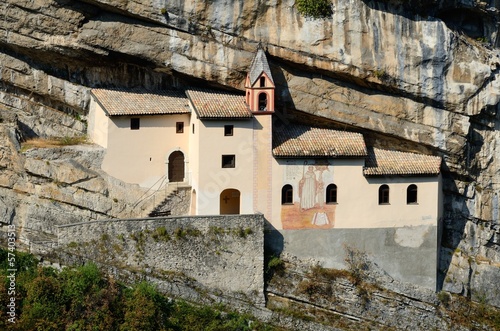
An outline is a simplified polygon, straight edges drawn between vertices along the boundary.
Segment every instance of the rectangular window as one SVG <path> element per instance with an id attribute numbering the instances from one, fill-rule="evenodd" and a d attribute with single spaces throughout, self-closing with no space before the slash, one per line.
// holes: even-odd
<path id="1" fill-rule="evenodd" d="M 222 155 L 222 168 L 235 168 L 235 155 Z"/>
<path id="2" fill-rule="evenodd" d="M 130 125 L 130 129 L 133 130 L 139 130 L 140 126 L 140 118 L 131 118 Z"/>
<path id="3" fill-rule="evenodd" d="M 176 133 L 183 133 L 184 131 L 184 122 L 176 122 Z"/>
<path id="4" fill-rule="evenodd" d="M 224 125 L 224 136 L 233 136 L 233 134 L 234 126 L 232 125 Z"/>
<path id="5" fill-rule="evenodd" d="M 193 122 L 192 127 L 192 134 L 196 133 L 195 132 L 195 125 Z"/>

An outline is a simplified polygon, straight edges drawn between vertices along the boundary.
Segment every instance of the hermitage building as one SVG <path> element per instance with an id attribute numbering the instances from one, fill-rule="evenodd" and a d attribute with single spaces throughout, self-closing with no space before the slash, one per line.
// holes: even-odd
<path id="1" fill-rule="evenodd" d="M 93 142 L 107 149 L 101 169 L 125 182 L 156 190 L 174 184 L 190 188 L 190 215 L 247 214 L 261 213 L 273 228 L 281 233 L 285 245 L 303 257 L 316 257 L 335 267 L 339 262 L 331 258 L 327 245 L 338 247 L 334 231 L 327 235 L 314 230 L 332 231 L 339 228 L 347 239 L 353 232 L 344 231 L 359 229 L 358 234 L 375 233 L 366 230 L 377 229 L 390 236 L 398 246 L 414 248 L 418 243 L 410 242 L 416 233 L 405 235 L 406 231 L 418 231 L 417 235 L 433 238 L 433 245 L 424 254 L 434 251 L 434 256 L 422 277 L 412 275 L 402 267 L 391 272 L 398 278 L 428 285 L 432 288 L 437 264 L 438 227 L 442 212 L 441 157 L 381 149 L 370 146 L 362 134 L 292 123 L 278 125 L 275 119 L 275 86 L 265 51 L 259 47 L 250 66 L 245 83 L 245 93 L 237 94 L 205 88 L 189 88 L 156 91 L 95 88 L 91 92 L 88 133 Z M 313 244 L 305 242 L 317 240 L 321 248 L 316 253 Z M 364 249 L 372 251 L 369 239 Z M 378 260 L 382 267 L 387 254 Z"/>

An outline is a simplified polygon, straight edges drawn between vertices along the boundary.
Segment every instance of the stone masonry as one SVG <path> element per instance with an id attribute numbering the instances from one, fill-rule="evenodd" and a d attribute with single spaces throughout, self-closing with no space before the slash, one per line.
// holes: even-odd
<path id="1" fill-rule="evenodd" d="M 264 219 L 262 215 L 239 215 L 235 216 L 176 217 L 140 219 L 105 220 L 65 225 L 58 227 L 58 255 L 73 255 L 75 259 L 91 260 L 97 263 L 122 269 L 140 272 L 153 277 L 164 278 L 173 275 L 182 275 L 184 279 L 197 282 L 204 288 L 219 291 L 218 295 L 243 297 L 247 300 L 259 304 L 264 304 L 263 274 L 264 270 Z"/>

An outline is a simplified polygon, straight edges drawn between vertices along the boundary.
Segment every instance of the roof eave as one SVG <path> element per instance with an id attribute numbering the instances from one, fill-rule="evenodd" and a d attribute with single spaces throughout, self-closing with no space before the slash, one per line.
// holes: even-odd
<path id="1" fill-rule="evenodd" d="M 188 111 L 186 112 L 178 112 L 160 113 L 129 113 L 109 114 L 108 116 L 116 117 L 119 116 L 150 116 L 169 115 L 190 114 L 192 112 Z"/>
<path id="2" fill-rule="evenodd" d="M 382 173 L 372 174 L 368 173 L 368 174 L 363 171 L 363 175 L 366 177 L 434 177 L 439 176 L 440 173 L 426 173 L 408 174 L 402 174 L 386 173 Z"/>
<path id="3" fill-rule="evenodd" d="M 363 159 L 367 156 L 363 155 L 313 155 L 315 154 L 307 155 L 300 155 L 296 154 L 290 155 L 283 155 L 277 154 L 273 152 L 273 156 L 276 158 L 298 158 L 300 159 L 317 158 L 340 159 Z"/>
<path id="4" fill-rule="evenodd" d="M 201 120 L 248 120 L 252 119 L 252 116 L 240 117 L 222 117 L 204 116 L 199 116 L 198 114 L 198 118 Z"/>

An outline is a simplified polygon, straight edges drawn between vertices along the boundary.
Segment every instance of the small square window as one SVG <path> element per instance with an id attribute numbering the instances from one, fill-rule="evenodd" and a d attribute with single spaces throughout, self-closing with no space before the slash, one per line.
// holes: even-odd
<path id="1" fill-rule="evenodd" d="M 176 122 L 176 133 L 183 133 L 184 131 L 184 122 Z"/>
<path id="2" fill-rule="evenodd" d="M 224 136 L 233 136 L 234 126 L 232 125 L 225 125 L 224 128 Z"/>
<path id="3" fill-rule="evenodd" d="M 140 126 L 140 118 L 131 118 L 130 125 L 130 129 L 133 130 L 139 130 Z"/>
<path id="4" fill-rule="evenodd" d="M 222 168 L 235 168 L 235 155 L 222 155 Z"/>

